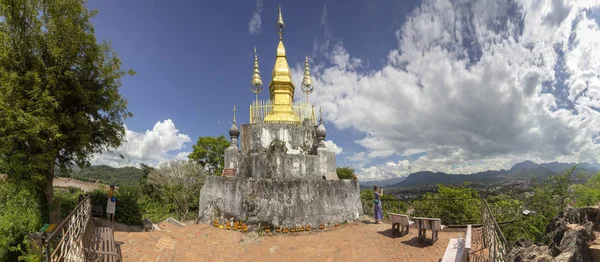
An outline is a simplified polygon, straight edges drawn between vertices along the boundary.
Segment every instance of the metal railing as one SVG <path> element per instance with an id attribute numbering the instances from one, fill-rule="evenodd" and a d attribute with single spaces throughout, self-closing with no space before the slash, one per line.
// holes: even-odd
<path id="1" fill-rule="evenodd" d="M 497 222 L 492 213 L 486 200 L 482 197 L 482 227 L 473 231 L 472 244 L 472 250 L 469 255 L 469 261 L 503 261 L 506 253 L 506 240 Z"/>
<path id="2" fill-rule="evenodd" d="M 258 100 L 254 101 L 250 107 L 250 123 L 253 124 L 259 123 L 263 123 L 266 116 L 272 113 L 273 107 L 273 103 L 269 100 Z M 317 125 L 315 110 L 314 105 L 307 103 L 303 101 L 295 101 L 292 105 L 292 110 L 295 115 L 299 117 L 301 123 L 307 119 L 311 125 Z"/>
<path id="3" fill-rule="evenodd" d="M 86 249 L 89 248 L 93 235 L 92 204 L 91 195 L 87 195 L 73 210 L 56 228 L 45 240 L 45 245 L 46 259 L 48 262 L 53 261 L 88 261 Z"/>

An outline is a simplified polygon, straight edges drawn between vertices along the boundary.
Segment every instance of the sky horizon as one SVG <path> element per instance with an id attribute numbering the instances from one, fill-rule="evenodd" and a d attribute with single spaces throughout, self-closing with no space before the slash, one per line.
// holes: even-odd
<path id="1" fill-rule="evenodd" d="M 116 167 L 143 163 L 155 165 L 168 160 L 185 159 L 200 136 L 228 136 L 235 104 L 238 125 L 248 123 L 249 106 L 255 98 L 250 89 L 255 45 L 265 89 L 258 98 L 266 101 L 278 40 L 276 32 L 277 6 L 281 5 L 286 28 L 283 40 L 296 89 L 295 100 L 305 100 L 300 88 L 305 55 L 309 57 L 314 91 L 309 97 L 316 107 L 322 107 L 327 136 L 327 146 L 337 154 L 337 165 L 354 167 L 361 180 L 377 180 L 403 176 L 419 171 L 466 173 L 505 169 L 525 160 L 537 162 L 599 162 L 600 154 L 600 51 L 600 0 L 465 0 L 382 1 L 352 0 L 296 2 L 292 1 L 180 1 L 176 3 L 152 3 L 144 1 L 110 1 L 90 0 L 87 8 L 99 10 L 93 21 L 98 40 L 108 39 L 123 62 L 122 69 L 135 69 L 138 75 L 124 78 L 120 92 L 130 102 L 128 107 L 135 117 L 126 120 L 126 142 L 113 153 L 94 155 L 91 160 L 93 165 L 105 164 Z"/>

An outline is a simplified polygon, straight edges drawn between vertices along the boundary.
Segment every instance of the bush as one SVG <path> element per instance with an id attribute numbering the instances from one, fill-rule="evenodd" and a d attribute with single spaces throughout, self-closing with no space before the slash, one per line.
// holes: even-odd
<path id="1" fill-rule="evenodd" d="M 141 196 L 141 190 L 137 187 L 127 186 L 123 186 L 118 189 L 116 193 L 117 199 L 115 214 L 115 220 L 128 225 L 135 225 L 139 226 L 142 225 L 142 215 L 140 207 L 138 204 L 138 201 Z"/>
<path id="2" fill-rule="evenodd" d="M 35 187 L 22 183 L 18 184 L 10 182 L 0 182 L 0 261 L 14 261 L 18 260 L 35 261 L 41 259 L 41 255 L 33 252 L 29 248 L 28 233 L 36 231 L 42 226 L 42 215 L 39 210 L 41 210 L 41 195 L 31 188 Z"/>
<path id="3" fill-rule="evenodd" d="M 595 175 L 583 185 L 573 185 L 573 193 L 575 201 L 575 205 L 578 207 L 583 207 L 588 206 L 595 205 L 600 202 L 600 173 Z"/>
<path id="4" fill-rule="evenodd" d="M 78 203 L 78 199 L 79 195 L 86 195 L 83 191 L 79 189 L 74 187 L 70 187 L 66 189 L 62 188 L 58 188 L 54 187 L 54 201 L 58 201 L 60 203 L 61 211 L 61 219 L 67 217 L 70 212 L 76 207 Z"/>
<path id="5" fill-rule="evenodd" d="M 169 217 L 175 217 L 174 212 L 175 208 L 173 204 L 168 203 L 164 203 L 157 199 L 154 199 L 146 195 L 142 195 L 138 201 L 143 214 L 143 219 L 147 218 L 151 220 L 151 221 L 155 223 L 160 222 L 165 220 Z"/>
<path id="6" fill-rule="evenodd" d="M 522 218 L 516 222 L 502 227 L 503 232 L 508 241 L 513 241 L 522 238 L 533 240 L 534 242 L 547 243 L 549 239 L 546 238 L 546 228 L 548 224 L 556 214 L 564 209 L 571 201 L 571 194 L 569 190 L 571 178 L 574 171 L 577 166 L 575 166 L 565 172 L 552 175 L 547 179 L 536 185 L 533 196 L 523 205 L 528 209 L 536 212 Z"/>
<path id="7" fill-rule="evenodd" d="M 480 197 L 476 190 L 472 189 L 468 185 L 461 187 L 447 187 L 442 185 L 438 185 L 438 193 L 428 193 L 420 199 L 413 202 L 414 211 L 413 216 L 436 218 L 440 218 L 442 223 L 446 225 L 456 225 L 477 224 L 481 223 L 481 202 Z"/>
<path id="8" fill-rule="evenodd" d="M 408 209 L 408 205 L 407 203 L 396 198 L 390 195 L 385 194 L 385 191 L 382 197 L 381 195 L 382 210 L 385 219 L 389 213 L 401 213 L 405 214 Z M 369 215 L 374 215 L 374 202 L 373 204 L 374 196 L 374 190 L 362 190 L 361 193 L 361 200 L 364 214 Z"/>

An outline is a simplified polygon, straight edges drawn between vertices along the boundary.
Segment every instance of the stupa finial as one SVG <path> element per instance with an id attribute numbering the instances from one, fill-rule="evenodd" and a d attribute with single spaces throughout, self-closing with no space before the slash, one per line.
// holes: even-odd
<path id="1" fill-rule="evenodd" d="M 301 85 L 301 88 L 302 92 L 306 94 L 306 101 L 308 105 L 308 95 L 312 93 L 314 88 L 312 84 L 312 83 L 308 61 L 309 61 L 308 57 L 305 57 L 305 61 L 304 76 L 303 81 Z"/>
<path id="2" fill-rule="evenodd" d="M 254 92 L 256 96 L 256 101 L 258 101 L 258 94 L 262 91 L 263 87 L 263 83 L 261 78 L 260 73 L 257 54 L 256 47 L 254 47 L 254 68 L 251 83 L 251 88 L 252 92 Z"/>
<path id="3" fill-rule="evenodd" d="M 281 41 L 285 30 L 285 25 L 282 16 L 281 6 L 279 4 L 278 9 L 278 18 L 276 26 L 277 26 L 277 32 L 279 36 L 279 38 Z"/>
<path id="4" fill-rule="evenodd" d="M 236 107 L 234 104 L 233 111 L 233 118 L 232 125 L 229 131 L 231 141 L 230 146 L 231 147 L 237 147 L 238 142 L 238 138 L 240 133 L 236 123 L 236 117 L 235 115 L 236 111 Z"/>

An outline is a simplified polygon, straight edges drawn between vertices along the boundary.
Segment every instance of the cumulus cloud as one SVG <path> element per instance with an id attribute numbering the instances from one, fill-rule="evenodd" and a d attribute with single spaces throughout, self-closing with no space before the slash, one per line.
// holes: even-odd
<path id="1" fill-rule="evenodd" d="M 136 166 L 143 163 L 155 166 L 162 162 L 172 160 L 185 160 L 190 152 L 181 152 L 175 155 L 170 154 L 170 152 L 184 149 L 186 143 L 193 142 L 188 135 L 179 133 L 171 119 L 157 122 L 154 126 L 152 130 L 147 130 L 142 133 L 138 133 L 129 129 L 125 125 L 125 142 L 118 148 L 110 150 L 113 152 L 106 152 L 102 154 L 93 155 L 90 161 L 92 165 L 109 165 L 115 167 L 132 166 Z"/>
<path id="2" fill-rule="evenodd" d="M 249 26 L 249 31 L 251 35 L 260 33 L 262 21 L 261 19 L 261 15 L 263 6 L 263 4 L 262 0 L 257 0 L 255 10 L 252 15 L 250 19 Z"/>
<path id="3" fill-rule="evenodd" d="M 325 140 L 327 141 L 324 141 L 325 146 L 329 151 L 334 152 L 335 152 L 336 156 L 338 154 L 340 154 L 344 151 L 343 150 L 342 148 L 337 146 L 334 142 L 330 140 Z"/>
<path id="4" fill-rule="evenodd" d="M 453 1 L 443 0 L 426 0 L 406 18 L 405 24 L 396 32 L 398 48 L 390 51 L 386 63 L 382 68 L 369 71 L 363 70 L 362 61 L 349 54 L 341 42 L 330 48 L 325 57 L 329 65 L 313 70 L 314 94 L 312 100 L 323 108 L 324 119 L 341 129 L 352 128 L 364 134 L 363 138 L 355 142 L 367 150 L 347 158 L 359 163 L 363 177 L 384 178 L 390 174 L 402 175 L 407 173 L 392 165 L 368 167 L 369 161 L 375 158 L 397 158 L 417 154 L 424 155 L 411 163 L 409 171 L 427 170 L 454 173 L 469 173 L 492 169 L 510 168 L 511 164 L 528 159 L 533 161 L 596 162 L 600 159 L 600 145 L 592 139 L 600 134 L 600 41 L 600 30 L 596 21 L 590 15 L 591 11 L 598 14 L 599 1 L 506 0 Z M 296 65 L 293 70 L 294 79 L 298 79 L 302 68 Z"/>

